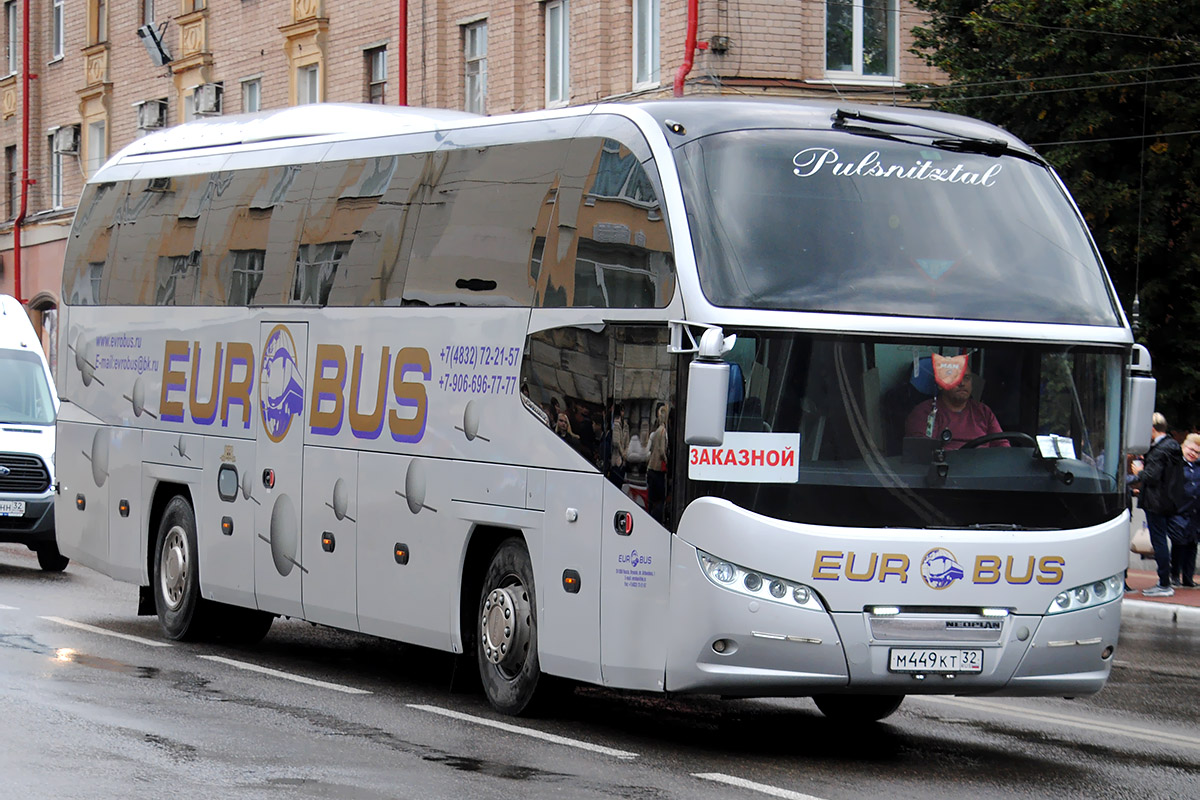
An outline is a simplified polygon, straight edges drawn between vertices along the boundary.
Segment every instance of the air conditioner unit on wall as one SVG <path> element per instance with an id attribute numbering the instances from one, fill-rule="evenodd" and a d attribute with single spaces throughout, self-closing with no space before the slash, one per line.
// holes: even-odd
<path id="1" fill-rule="evenodd" d="M 221 114 L 223 88 L 220 84 L 212 83 L 205 83 L 194 88 L 192 98 L 194 112 L 199 115 L 208 114 Z"/>
<path id="2" fill-rule="evenodd" d="M 55 153 L 62 154 L 78 154 L 80 143 L 80 128 L 76 125 L 59 127 L 53 134 L 53 148 Z"/>
<path id="3" fill-rule="evenodd" d="M 160 100 L 153 100 L 140 103 L 137 108 L 137 124 L 139 129 L 143 130 L 158 129 L 166 126 L 167 102 Z"/>

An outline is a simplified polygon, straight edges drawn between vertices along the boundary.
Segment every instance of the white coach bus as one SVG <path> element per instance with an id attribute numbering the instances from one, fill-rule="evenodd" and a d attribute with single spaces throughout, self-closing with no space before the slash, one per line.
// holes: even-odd
<path id="1" fill-rule="evenodd" d="M 166 637 L 258 640 L 280 614 L 450 652 L 476 661 L 489 702 L 505 713 L 522 713 L 558 678 L 624 689 L 744 696 L 812 696 L 827 715 L 882 719 L 909 693 L 1081 696 L 1104 686 L 1117 644 L 1129 529 L 1122 455 L 1140 447 L 1153 406 L 1153 381 L 1078 210 L 1046 162 L 1002 130 L 968 119 L 909 109 L 704 99 L 584 107 L 488 119 L 452 111 L 317 105 L 190 123 L 139 139 L 114 157 L 86 184 L 67 251 L 62 298 L 57 526 L 62 554 L 142 589 L 139 612 L 158 615 Z M 987 423 L 980 439 L 939 411 L 952 418 L 961 406 Z"/>

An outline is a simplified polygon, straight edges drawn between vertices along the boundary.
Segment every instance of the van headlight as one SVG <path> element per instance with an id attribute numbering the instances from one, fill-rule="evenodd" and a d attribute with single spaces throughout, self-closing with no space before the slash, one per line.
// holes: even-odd
<path id="1" fill-rule="evenodd" d="M 1049 615 L 1070 612 L 1109 603 L 1123 596 L 1124 582 L 1124 572 L 1101 580 L 1075 587 L 1061 592 L 1054 598 L 1046 612 Z"/>
<path id="2" fill-rule="evenodd" d="M 808 586 L 744 567 L 697 550 L 699 561 L 703 572 L 710 581 L 721 588 L 762 600 L 815 611 L 825 611 L 815 592 Z"/>

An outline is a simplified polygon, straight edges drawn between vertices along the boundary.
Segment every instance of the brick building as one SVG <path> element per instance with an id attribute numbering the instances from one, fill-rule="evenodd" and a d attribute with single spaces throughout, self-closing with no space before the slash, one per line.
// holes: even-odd
<path id="1" fill-rule="evenodd" d="M 494 114 L 592 102 L 670 96 L 681 82 L 683 93 L 781 94 L 835 96 L 897 104 L 905 101 L 904 83 L 933 81 L 937 75 L 909 52 L 912 26 L 921 19 L 906 0 L 696 0 L 696 43 L 690 71 L 683 75 L 688 39 L 689 0 L 158 0 L 9 0 L 3 1 L 5 42 L 0 82 L 0 145 L 4 149 L 5 192 L 0 233 L 0 292 L 16 294 L 16 270 L 20 262 L 20 298 L 29 305 L 53 362 L 57 357 L 52 314 L 59 301 L 63 259 L 73 211 L 87 177 L 110 155 L 144 133 L 203 115 L 232 114 L 312 102 L 372 102 L 447 107 Z"/>

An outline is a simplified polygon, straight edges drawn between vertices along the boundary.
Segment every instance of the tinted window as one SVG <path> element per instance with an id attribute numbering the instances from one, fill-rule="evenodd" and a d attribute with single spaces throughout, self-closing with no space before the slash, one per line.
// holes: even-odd
<path id="1" fill-rule="evenodd" d="M 757 130 L 714 135 L 691 143 L 677 151 L 703 290 L 714 304 L 726 306 L 1099 325 L 1120 325 L 1103 271 L 1074 207 L 1046 168 L 1014 157 L 994 157 L 834 132 Z"/>
<path id="2" fill-rule="evenodd" d="M 546 233 L 559 167 L 566 152 L 567 142 L 552 141 L 447 150 L 434 154 L 422 178 L 421 205 L 403 295 L 405 303 L 420 305 L 482 305 L 499 306 L 530 305 L 534 289 L 529 273 L 537 237 Z"/>
<path id="3" fill-rule="evenodd" d="M 634 150 L 618 139 L 607 137 L 587 137 L 573 141 L 554 199 L 554 222 L 549 229 L 547 243 L 532 275 L 537 285 L 537 306 L 646 308 L 666 306 L 674 291 L 674 274 L 668 230 L 653 179 Z M 638 150 L 645 150 L 644 141 L 637 141 Z"/>
<path id="4" fill-rule="evenodd" d="M 116 244 L 114 216 L 123 203 L 127 188 L 125 184 L 105 183 L 88 185 L 81 198 L 71 236 L 70 249 L 71 260 L 64 264 L 62 294 L 69 305 L 94 305 L 100 303 L 103 274 L 107 263 Z"/>
<path id="5" fill-rule="evenodd" d="M 213 191 L 216 175 L 199 174 L 163 178 L 141 179 L 130 182 L 122 204 L 116 213 L 117 236 L 121 244 L 107 270 L 106 286 L 102 288 L 107 303 L 119 305 L 192 305 L 199 265 L 199 244 L 202 217 Z"/>

